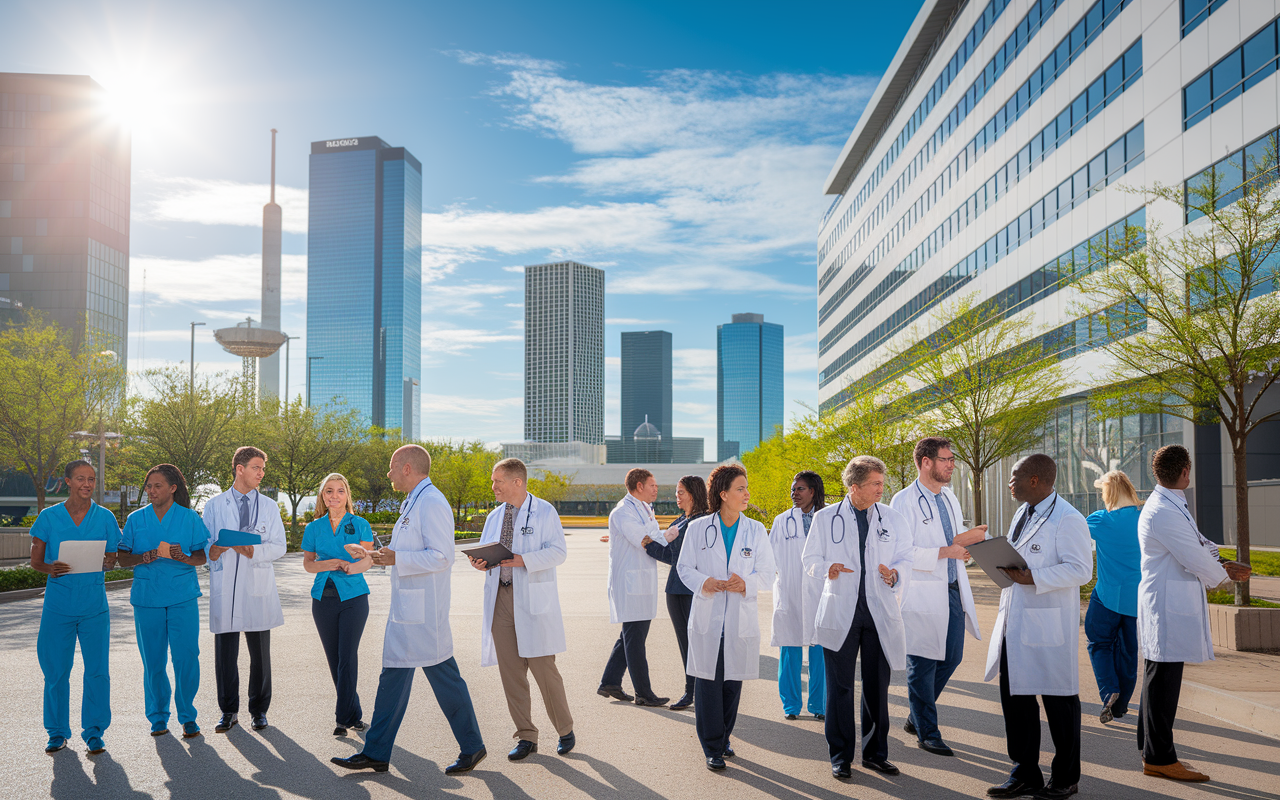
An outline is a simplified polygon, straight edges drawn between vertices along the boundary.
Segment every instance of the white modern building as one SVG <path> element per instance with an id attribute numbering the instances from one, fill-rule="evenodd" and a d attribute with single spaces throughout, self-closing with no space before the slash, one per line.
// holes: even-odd
<path id="1" fill-rule="evenodd" d="M 930 333 L 928 311 L 944 298 L 976 292 L 980 300 L 999 299 L 1010 314 L 1032 309 L 1037 324 L 1047 326 L 1046 342 L 1080 379 L 1105 373 L 1100 326 L 1074 313 L 1066 278 L 1088 261 L 1089 243 L 1125 224 L 1161 223 L 1165 234 L 1184 226 L 1179 210 L 1170 204 L 1144 207 L 1142 198 L 1121 188 L 1183 183 L 1245 147 L 1264 147 L 1280 125 L 1276 0 L 926 0 L 824 184 L 834 201 L 820 223 L 818 239 L 819 399 L 823 414 L 841 408 L 858 388 L 875 382 L 897 348 Z M 1231 542 L 1234 516 L 1230 452 L 1217 425 L 1195 426 L 1153 414 L 1106 421 L 1091 415 L 1082 396 L 1063 397 L 1042 448 L 1059 459 L 1058 491 L 1084 511 L 1100 507 L 1093 481 L 1105 469 L 1124 468 L 1141 488 L 1150 488 L 1149 453 L 1163 443 L 1182 442 L 1196 458 L 1193 496 L 1204 533 Z M 1280 424 L 1256 436 L 1258 468 L 1250 467 L 1255 521 L 1280 508 Z M 990 521 L 1006 523 L 1011 509 L 1003 488 L 1008 464 L 988 475 Z M 1254 524 L 1254 544 L 1280 544 L 1280 536 Z"/>

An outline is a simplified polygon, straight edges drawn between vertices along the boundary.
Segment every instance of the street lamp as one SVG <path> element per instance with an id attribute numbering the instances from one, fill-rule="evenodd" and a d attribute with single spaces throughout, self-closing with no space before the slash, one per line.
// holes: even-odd
<path id="1" fill-rule="evenodd" d="M 301 338 L 298 336 L 287 336 L 285 343 L 286 354 L 285 363 L 285 390 L 284 394 L 286 409 L 290 400 L 289 387 L 289 363 L 290 341 Z"/>
<path id="2" fill-rule="evenodd" d="M 324 356 L 307 356 L 307 371 L 306 378 L 307 386 L 306 388 L 307 404 L 308 409 L 311 405 L 311 384 L 312 362 L 316 360 L 323 360 Z"/>
<path id="3" fill-rule="evenodd" d="M 195 334 L 194 328 L 198 326 L 205 326 L 206 322 L 198 322 L 190 321 L 191 331 L 191 344 L 190 367 L 190 392 L 194 396 L 194 356 Z"/>

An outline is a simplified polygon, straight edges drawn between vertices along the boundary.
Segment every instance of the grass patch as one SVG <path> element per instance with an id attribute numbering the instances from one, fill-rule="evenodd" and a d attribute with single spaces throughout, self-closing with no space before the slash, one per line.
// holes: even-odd
<path id="1" fill-rule="evenodd" d="M 1254 575 L 1263 576 L 1280 577 L 1280 552 L 1264 551 L 1250 551 L 1250 563 Z M 1236 556 L 1236 548 L 1219 548 L 1220 554 L 1224 557 L 1234 560 Z"/>
<path id="2" fill-rule="evenodd" d="M 49 576 L 28 566 L 18 567 L 0 570 L 0 592 L 37 588 L 45 587 Z M 110 581 L 134 578 L 132 570 L 124 569 L 114 569 L 106 572 L 106 580 Z"/>
<path id="3" fill-rule="evenodd" d="M 1221 590 L 1221 591 L 1208 591 L 1208 602 L 1212 604 L 1225 605 L 1235 605 L 1235 596 L 1233 591 Z M 1280 603 L 1264 600 L 1254 597 L 1250 597 L 1250 607 L 1257 608 L 1280 608 Z"/>

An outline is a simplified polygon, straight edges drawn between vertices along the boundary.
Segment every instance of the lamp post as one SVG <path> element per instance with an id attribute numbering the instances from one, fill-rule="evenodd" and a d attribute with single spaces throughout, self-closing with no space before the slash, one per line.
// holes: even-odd
<path id="1" fill-rule="evenodd" d="M 286 410 L 290 401 L 289 386 L 289 363 L 290 341 L 301 338 L 297 336 L 287 336 L 285 343 L 286 354 L 285 363 L 285 389 L 284 394 Z"/>
<path id="2" fill-rule="evenodd" d="M 311 407 L 311 384 L 312 362 L 316 360 L 323 360 L 324 356 L 307 356 L 306 393 L 307 407 Z"/>
<path id="3" fill-rule="evenodd" d="M 190 366 L 190 393 L 194 396 L 194 356 L 195 334 L 194 328 L 198 326 L 205 326 L 206 322 L 197 322 L 193 321 L 189 323 L 191 327 L 191 343 Z"/>

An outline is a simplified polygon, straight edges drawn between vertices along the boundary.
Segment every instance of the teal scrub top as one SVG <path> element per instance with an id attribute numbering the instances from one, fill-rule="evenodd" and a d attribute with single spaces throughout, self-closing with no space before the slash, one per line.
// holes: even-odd
<path id="1" fill-rule="evenodd" d="M 732 550 L 736 540 L 736 535 L 741 518 L 740 514 L 738 518 L 732 525 L 725 526 L 721 518 L 721 522 L 726 550 L 727 560 L 731 560 Z"/>
<path id="2" fill-rule="evenodd" d="M 44 559 L 49 565 L 58 560 L 60 545 L 62 541 L 106 541 L 105 553 L 116 553 L 121 537 L 120 528 L 113 513 L 93 502 L 79 526 L 75 525 L 64 504 L 60 503 L 43 509 L 29 533 L 46 544 Z M 104 572 L 63 575 L 59 577 L 48 576 L 45 589 L 43 610 L 66 616 L 91 616 L 107 611 Z"/>
<path id="3" fill-rule="evenodd" d="M 1097 563 L 1097 581 L 1095 590 L 1104 607 L 1120 615 L 1137 617 L 1138 586 L 1141 580 L 1141 555 L 1138 537 L 1139 507 L 1129 506 L 1110 511 L 1100 510 L 1089 515 L 1087 521 L 1091 536 L 1096 541 Z"/>
<path id="4" fill-rule="evenodd" d="M 130 514 L 126 521 L 120 547 L 134 554 L 141 554 L 156 549 L 161 541 L 179 545 L 186 556 L 207 549 L 209 534 L 199 515 L 195 511 L 174 503 L 160 520 L 152 506 L 148 505 Z M 134 579 L 131 589 L 131 602 L 133 606 L 159 608 L 170 607 L 201 596 L 198 575 L 195 566 L 164 558 L 148 564 L 139 564 L 134 567 Z"/>
<path id="5" fill-rule="evenodd" d="M 301 547 L 302 551 L 315 553 L 316 560 L 340 559 L 353 563 L 360 560 L 352 557 L 343 547 L 347 544 L 356 544 L 373 541 L 373 534 L 370 524 L 364 519 L 349 513 L 344 516 L 335 534 L 327 514 L 314 520 L 305 527 Z M 349 574 L 337 571 L 317 572 L 310 595 L 317 600 L 321 599 L 327 581 L 333 580 L 341 602 L 370 593 L 364 574 Z"/>

